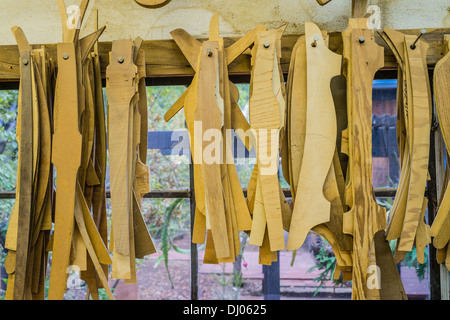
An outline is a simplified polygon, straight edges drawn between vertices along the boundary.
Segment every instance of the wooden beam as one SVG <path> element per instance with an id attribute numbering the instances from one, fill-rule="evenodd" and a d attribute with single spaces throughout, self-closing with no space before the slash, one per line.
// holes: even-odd
<path id="1" fill-rule="evenodd" d="M 147 79 L 164 78 L 193 77 L 194 71 L 174 40 L 147 40 L 143 42 L 141 49 L 145 50 Z M 0 47 L 0 82 L 17 82 L 19 79 L 19 51 L 17 45 L 4 45 Z M 450 33 L 450 28 L 428 28 L 422 38 L 425 41 L 430 45 L 427 55 L 427 63 L 429 67 L 433 67 L 443 56 L 443 33 Z M 299 35 L 286 35 L 282 37 L 282 50 L 281 65 L 283 72 L 287 73 L 290 61 L 292 49 Z M 250 55 L 243 54 L 229 65 L 229 76 L 249 75 L 251 67 L 250 62 Z M 379 34 L 375 32 L 375 41 L 385 48 L 385 62 L 383 70 L 391 70 L 396 69 L 396 61 L 392 52 L 384 42 Z M 99 42 L 99 50 L 102 72 L 103 79 L 106 73 L 106 66 L 109 65 L 109 54 L 112 42 Z M 342 38 L 340 32 L 334 32 L 330 34 L 329 46 L 330 50 L 339 54 L 342 53 Z M 45 44 L 51 58 L 56 62 L 56 44 Z M 238 40 L 238 37 L 229 37 L 224 39 L 224 45 L 227 47 Z M 398 30 L 406 34 L 417 35 L 420 33 L 420 29 L 409 29 L 405 30 Z M 41 44 L 34 44 L 32 48 L 40 48 Z"/>

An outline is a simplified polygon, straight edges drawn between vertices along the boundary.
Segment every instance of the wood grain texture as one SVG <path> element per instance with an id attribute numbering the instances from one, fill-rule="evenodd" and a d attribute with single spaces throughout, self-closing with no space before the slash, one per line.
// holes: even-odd
<path id="1" fill-rule="evenodd" d="M 142 48 L 146 53 L 146 72 L 148 78 L 167 77 L 193 76 L 195 72 L 184 55 L 177 45 L 174 40 L 145 40 L 142 44 Z M 19 57 L 19 51 L 17 45 L 5 45 L 0 47 L 0 81 L 18 81 L 20 73 L 18 61 Z M 430 67 L 435 65 L 444 55 L 442 49 L 442 33 L 448 33 L 450 28 L 426 28 L 426 33 L 422 39 L 431 45 L 427 53 L 427 63 Z M 280 64 L 284 73 L 288 73 L 292 50 L 297 40 L 300 35 L 285 34 L 282 38 L 281 46 L 282 48 L 282 54 Z M 251 69 L 250 56 L 246 54 L 242 54 L 230 64 L 229 71 L 230 75 L 249 74 Z M 397 62 L 394 55 L 378 34 L 374 34 L 377 43 L 385 47 L 385 61 L 384 70 L 395 70 L 397 67 Z M 103 80 L 106 76 L 106 67 L 109 63 L 109 53 L 111 50 L 112 42 L 101 42 L 99 44 L 99 54 L 102 64 L 101 71 Z M 330 42 L 329 47 L 333 52 L 341 53 L 343 45 L 340 32 L 334 32 L 330 34 Z M 45 44 L 45 47 L 48 51 L 51 59 L 56 59 L 56 44 Z M 241 37 L 224 37 L 224 46 L 228 47 L 234 44 Z M 405 29 L 400 31 L 405 34 L 416 35 L 420 33 L 420 29 Z M 40 47 L 40 44 L 32 44 L 33 47 L 37 46 Z"/>
<path id="2" fill-rule="evenodd" d="M 288 250 L 296 250 L 302 245 L 310 229 L 318 224 L 328 222 L 330 218 L 330 202 L 323 196 L 323 187 L 330 168 L 335 151 L 337 131 L 336 116 L 330 86 L 331 79 L 341 72 L 341 57 L 330 51 L 326 46 L 319 28 L 311 23 L 305 23 L 306 41 L 307 96 L 305 141 L 303 158 L 297 188 L 287 247 Z M 318 42 L 315 47 L 311 45 L 314 41 Z"/>
<path id="3" fill-rule="evenodd" d="M 351 129 L 350 157 L 351 169 L 353 208 L 353 274 L 352 299 L 363 300 L 379 295 L 373 289 L 369 289 L 366 282 L 368 269 L 370 262 L 370 252 L 374 236 L 376 232 L 385 228 L 386 224 L 386 211 L 376 203 L 373 195 L 371 178 L 372 174 L 371 144 L 372 138 L 371 126 L 372 110 L 372 82 L 375 72 L 383 66 L 383 49 L 374 42 L 372 31 L 366 29 L 352 28 L 351 32 L 350 63 L 350 73 L 346 76 L 351 79 L 350 85 L 351 97 L 349 106 L 352 118 L 349 122 Z M 364 43 L 359 42 L 361 37 L 365 39 Z"/>
<path id="4" fill-rule="evenodd" d="M 16 260 L 15 271 L 14 292 L 13 299 L 20 300 L 24 299 L 25 295 L 29 249 L 30 234 L 31 230 L 33 187 L 33 117 L 32 78 L 32 68 L 31 55 L 30 51 L 23 51 L 21 54 L 22 63 L 21 68 L 21 75 L 20 100 L 21 104 L 20 109 L 20 137 L 19 150 L 20 164 L 19 168 L 20 172 L 20 176 L 19 181 L 20 187 L 18 195 L 18 225 L 21 229 L 17 231 Z"/>
<path id="5" fill-rule="evenodd" d="M 53 239 L 52 267 L 50 277 L 50 286 L 49 299 L 62 299 L 66 285 L 67 269 L 69 265 L 69 257 L 74 225 L 74 214 L 76 183 L 78 170 L 81 164 L 81 156 L 82 138 L 79 128 L 79 113 L 77 68 L 76 51 L 73 43 L 59 43 L 58 48 L 58 80 L 56 86 L 56 90 L 52 155 L 52 162 L 56 167 L 58 182 L 55 203 L 55 227 Z M 63 58 L 63 54 L 68 54 L 68 59 Z"/>
<path id="6" fill-rule="evenodd" d="M 428 91 L 428 73 L 424 68 L 422 50 L 427 50 L 427 45 L 423 43 L 419 43 L 414 50 L 410 47 L 415 40 L 414 36 L 405 36 L 405 58 L 406 76 L 410 78 L 410 85 L 408 92 L 408 107 L 409 121 L 411 136 L 411 175 L 405 214 L 402 231 L 398 248 L 399 251 L 410 251 L 413 245 L 422 209 L 423 200 L 428 172 L 429 148 L 429 142 L 431 121 L 430 116 L 430 103 Z"/>
<path id="7" fill-rule="evenodd" d="M 449 119 L 448 107 L 450 103 L 450 97 L 449 93 L 450 81 L 449 75 L 450 67 L 450 54 L 448 48 L 450 43 L 450 39 L 447 34 L 445 37 L 447 54 L 437 63 L 434 71 L 433 82 L 436 111 L 443 139 L 445 143 L 447 154 L 449 153 L 450 134 L 449 127 Z M 450 188 L 449 188 L 448 179 L 444 182 L 443 195 L 439 200 L 439 208 L 435 218 L 431 227 L 431 234 L 434 238 L 433 242 L 433 246 L 441 249 L 446 246 L 450 238 Z M 447 255 L 446 261 L 450 260 Z"/>
<path id="8" fill-rule="evenodd" d="M 205 194 L 205 201 L 207 216 L 209 220 L 217 258 L 224 258 L 229 257 L 231 248 L 229 247 L 225 217 L 224 190 L 221 181 L 220 165 L 214 161 L 207 163 L 205 156 L 205 148 L 212 143 L 205 140 L 205 131 L 212 129 L 221 132 L 223 124 L 222 121 L 222 115 L 215 97 L 215 90 L 218 67 L 218 41 L 205 41 L 202 46 L 202 49 L 199 68 L 197 100 L 197 106 L 194 115 L 195 121 L 201 121 L 202 127 L 202 132 L 200 137 L 194 137 L 202 140 L 198 141 L 202 146 L 202 151 L 203 158 L 201 164 Z M 208 51 L 212 51 L 212 56 L 208 56 Z M 219 162 L 221 158 L 219 155 Z"/>
<path id="9" fill-rule="evenodd" d="M 273 79 L 279 79 L 279 74 L 277 65 L 276 48 L 276 40 L 277 34 L 276 30 L 270 30 L 259 34 L 255 59 L 255 64 L 252 77 L 252 93 L 250 97 L 250 127 L 255 130 L 257 144 L 256 148 L 258 168 L 258 175 L 260 182 L 263 208 L 259 206 L 254 209 L 261 208 L 261 213 L 256 213 L 260 215 L 264 214 L 269 235 L 270 250 L 273 252 L 285 248 L 282 224 L 281 204 L 279 196 L 278 178 L 277 174 L 279 147 L 279 131 L 282 127 L 279 103 L 276 98 L 276 93 L 273 92 Z M 262 246 L 262 239 L 254 240 L 252 225 L 251 242 Z M 263 231 L 264 221 L 258 228 Z"/>

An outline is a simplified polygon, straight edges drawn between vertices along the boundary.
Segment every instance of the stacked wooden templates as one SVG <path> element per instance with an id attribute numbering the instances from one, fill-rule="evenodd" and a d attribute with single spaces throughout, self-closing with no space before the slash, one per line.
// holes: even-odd
<path id="1" fill-rule="evenodd" d="M 438 212 L 431 228 L 425 222 L 428 163 L 432 108 L 426 60 L 427 43 L 388 28 L 384 30 L 383 37 L 398 61 L 398 105 L 397 134 L 401 165 L 400 182 L 388 223 L 385 209 L 376 204 L 372 187 L 372 83 L 375 73 L 384 63 L 383 49 L 375 43 L 373 31 L 367 28 L 367 18 L 352 18 L 344 32 L 342 57 L 328 49 L 328 34 L 313 23 L 305 22 L 305 35 L 298 38 L 293 50 L 286 85 L 281 68 L 281 37 L 286 27 L 270 30 L 260 25 L 227 48 L 220 36 L 218 13 L 210 21 L 208 40 L 200 42 L 180 28 L 170 33 L 195 72 L 191 85 L 163 117 L 167 122 L 183 107 L 192 151 L 196 208 L 191 242 L 206 245 L 204 263 L 234 262 L 241 251 L 240 232 L 248 233 L 250 245 L 259 246 L 259 263 L 269 265 L 277 259 L 277 252 L 285 249 L 293 251 L 301 247 L 311 229 L 325 238 L 332 247 L 337 261 L 333 277 L 353 281 L 352 298 L 357 300 L 374 299 L 407 299 L 396 265 L 415 245 L 419 262 L 423 264 L 425 247 L 432 242 L 438 250 L 438 262 L 450 267 L 450 213 L 449 169 L 446 174 Z M 12 28 L 20 51 L 21 76 L 17 133 L 19 157 L 16 201 L 6 236 L 8 282 L 7 299 L 43 299 L 48 253 L 52 252 L 49 299 L 63 299 L 69 271 L 75 268 L 87 284 L 91 298 L 99 299 L 98 289 L 104 288 L 110 299 L 114 299 L 108 284 L 109 265 L 113 265 L 111 278 L 124 279 L 126 283 L 136 283 L 136 259 L 157 252 L 142 215 L 141 199 L 149 190 L 149 168 L 147 164 L 147 110 L 145 57 L 141 39 L 113 41 L 106 75 L 107 115 L 104 110 L 98 46 L 97 41 L 104 27 L 80 39 L 78 28 L 69 28 L 64 0 L 59 0 L 64 40 L 57 44 L 57 61 L 50 60 L 44 48 L 32 48 L 19 27 Z M 449 57 L 448 53 L 436 66 L 434 81 L 437 114 L 446 146 L 450 145 L 448 107 Z M 239 90 L 229 79 L 228 66 L 241 54 L 251 55 L 249 122 L 239 108 Z M 256 159 L 245 199 L 234 162 L 232 128 L 248 150 L 255 149 Z M 107 144 L 109 153 L 112 226 L 108 244 L 105 183 L 107 166 Z M 288 205 L 279 181 L 280 152 L 282 172 L 292 191 L 292 203 Z M 80 25 L 90 1 L 83 0 L 80 6 Z M 395 259 L 390 250 L 388 240 L 397 240 Z M 53 165 L 58 179 L 53 184 Z"/>
<path id="2" fill-rule="evenodd" d="M 9 250 L 5 262 L 5 270 L 9 274 L 6 299 L 43 299 L 48 255 L 46 248 L 49 242 L 52 225 L 52 204 L 53 193 L 50 174 L 51 170 L 51 122 L 52 90 L 51 83 L 53 79 L 54 67 L 53 61 L 49 60 L 45 49 L 32 49 L 23 32 L 19 27 L 12 28 L 20 50 L 21 82 L 19 92 L 18 115 L 16 137 L 19 147 L 16 200 L 11 216 L 6 236 L 5 247 Z"/>
<path id="3" fill-rule="evenodd" d="M 425 223 L 425 214 L 427 206 L 427 200 L 425 192 L 428 176 L 428 161 L 429 157 L 431 121 L 431 103 L 429 79 L 426 61 L 426 55 L 428 44 L 420 40 L 415 44 L 417 36 L 404 35 L 397 31 L 385 28 L 383 37 L 395 54 L 399 65 L 397 98 L 398 104 L 397 138 L 399 145 L 401 168 L 401 172 L 398 190 L 390 215 L 386 235 L 387 240 L 397 239 L 395 257 L 397 262 L 402 260 L 407 252 L 411 251 L 414 243 L 417 250 L 417 258 L 419 263 L 424 263 L 424 249 L 431 241 L 430 227 Z"/>
<path id="4" fill-rule="evenodd" d="M 283 226 L 283 208 L 282 204 L 286 202 L 278 179 L 278 173 L 281 133 L 284 129 L 285 117 L 285 90 L 279 60 L 281 56 L 280 40 L 285 27 L 278 29 L 259 32 L 252 53 L 253 62 L 250 86 L 249 116 L 251 129 L 254 136 L 254 145 L 256 153 L 256 163 L 249 183 L 247 197 L 253 221 L 249 240 L 249 244 L 260 246 L 260 263 L 269 264 L 277 259 L 276 251 L 285 249 L 285 244 Z"/>
<path id="5" fill-rule="evenodd" d="M 435 105 L 440 128 L 446 148 L 445 153 L 447 157 L 447 168 L 448 168 L 448 158 L 450 142 L 450 134 L 449 130 L 450 126 L 448 109 L 450 104 L 450 97 L 448 89 L 450 85 L 450 37 L 445 34 L 445 55 L 435 66 L 433 82 L 434 86 Z M 450 190 L 448 180 L 448 170 L 446 168 L 446 173 L 439 202 L 439 208 L 430 230 L 431 235 L 433 238 L 433 245 L 437 250 L 437 263 L 444 263 L 449 271 L 450 269 L 450 247 L 449 243 L 450 237 Z"/>
<path id="6" fill-rule="evenodd" d="M 351 237 L 342 231 L 344 204 L 344 179 L 337 146 L 339 146 L 337 122 L 341 123 L 342 114 L 347 110 L 344 99 L 332 99 L 339 94 L 332 92 L 332 82 L 341 72 L 341 57 L 327 49 L 328 38 L 325 32 L 321 32 L 313 23 L 305 23 L 305 35 L 299 38 L 293 50 L 287 84 L 287 111 L 285 144 L 283 144 L 282 159 L 284 177 L 291 185 L 293 214 L 289 227 L 288 250 L 296 250 L 301 246 L 310 229 L 323 236 L 333 248 L 337 261 L 334 277 L 338 278 L 343 270 L 344 279 L 349 279 L 351 271 L 351 252 L 352 244 Z M 315 201 L 318 205 L 311 205 L 311 201 Z M 315 191 L 310 187 L 316 185 Z"/>
<path id="7" fill-rule="evenodd" d="M 108 99 L 108 112 L 107 116 L 110 175 L 112 230 L 109 248 L 113 254 L 112 269 L 112 277 L 118 279 L 125 279 L 125 283 L 136 283 L 135 259 L 157 252 L 143 219 L 141 208 L 141 199 L 144 194 L 149 192 L 149 168 L 146 164 L 147 156 L 147 100 L 145 84 L 145 58 L 140 47 L 142 40 L 138 38 L 134 42 L 130 40 L 117 40 L 113 42 L 107 74 L 106 94 Z"/>
<path id="8" fill-rule="evenodd" d="M 249 127 L 237 103 L 239 98 L 237 89 L 228 79 L 228 65 L 250 46 L 254 43 L 255 31 L 263 27 L 257 27 L 229 48 L 224 48 L 223 39 L 219 35 L 219 17 L 216 13 L 212 18 L 210 24 L 209 40 L 201 43 L 193 38 L 184 30 L 178 29 L 171 32 L 173 38 L 195 71 L 194 79 L 188 89 L 167 112 L 164 118 L 167 121 L 183 107 L 190 138 L 194 171 L 194 181 L 196 208 L 192 241 L 199 244 L 204 243 L 206 234 L 206 249 L 204 259 L 204 263 L 233 262 L 241 249 L 240 244 L 239 231 L 248 231 L 251 227 L 251 218 L 238 177 L 231 152 L 231 137 L 227 133 L 231 128 L 245 130 Z"/>
<path id="9" fill-rule="evenodd" d="M 98 300 L 98 288 L 104 288 L 110 299 L 114 299 L 107 283 L 108 265 L 112 263 L 106 247 L 107 236 L 106 229 L 106 207 L 104 183 L 106 167 L 106 138 L 100 73 L 99 68 L 98 53 L 92 53 L 93 47 L 104 30 L 104 27 L 79 40 L 79 29 L 68 27 L 64 1 L 59 1 L 63 32 L 63 42 L 57 45 L 58 70 L 55 93 L 53 145 L 52 150 L 52 162 L 55 166 L 57 178 L 56 189 L 54 229 L 52 247 L 52 263 L 48 299 L 62 299 L 65 291 L 68 272 L 73 266 L 79 269 L 81 277 L 88 285 L 92 297 Z M 80 24 L 81 24 L 89 2 L 84 0 L 80 6 Z M 96 209 L 93 217 L 92 209 Z"/>
<path id="10" fill-rule="evenodd" d="M 20 156 L 20 174 L 18 180 L 18 200 L 8 230 L 8 244 L 11 249 L 8 261 L 11 280 L 8 284 L 7 299 L 44 299 L 44 285 L 48 251 L 53 253 L 48 299 L 62 299 L 66 290 L 67 279 L 70 271 L 79 270 L 81 279 L 86 282 L 93 298 L 98 300 L 98 288 L 104 288 L 110 299 L 114 299 L 107 283 L 108 265 L 112 263 L 106 247 L 107 235 L 105 190 L 106 156 L 106 138 L 104 109 L 97 41 L 104 27 L 79 40 L 79 29 L 68 27 L 64 1 L 59 1 L 63 30 L 63 42 L 57 45 L 57 76 L 54 72 L 54 62 L 47 59 L 47 53 L 42 49 L 31 49 L 19 28 L 12 28 L 23 54 L 21 58 L 24 66 L 21 84 L 18 140 L 21 147 L 31 148 Z M 82 1 L 80 8 L 80 24 L 89 1 Z M 57 182 L 54 190 L 52 163 L 56 170 Z M 52 223 L 54 230 L 50 238 Z M 29 195 L 23 195 L 22 190 Z"/>

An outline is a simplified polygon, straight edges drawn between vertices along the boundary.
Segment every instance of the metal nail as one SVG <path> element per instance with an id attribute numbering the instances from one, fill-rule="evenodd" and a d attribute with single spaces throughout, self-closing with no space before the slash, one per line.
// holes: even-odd
<path id="1" fill-rule="evenodd" d="M 211 49 L 209 48 L 206 49 L 206 50 L 208 57 L 211 57 L 213 54 Z"/>
<path id="2" fill-rule="evenodd" d="M 67 60 L 69 57 L 70 56 L 66 53 L 65 52 L 62 56 L 64 60 Z"/>
<path id="3" fill-rule="evenodd" d="M 413 43 L 413 45 L 412 43 L 410 47 L 413 51 L 416 47 L 416 44 L 419 39 L 420 39 L 422 35 L 426 33 L 426 30 L 425 29 L 421 29 L 421 32 Z"/>
<path id="4" fill-rule="evenodd" d="M 118 62 L 122 64 L 124 62 L 124 58 L 123 57 L 119 57 L 118 60 Z"/>
<path id="5" fill-rule="evenodd" d="M 27 59 L 23 59 L 22 61 L 24 65 L 28 65 L 28 60 Z"/>
<path id="6" fill-rule="evenodd" d="M 264 47 L 265 48 L 269 48 L 270 46 L 270 44 L 267 40 L 266 43 L 265 41 L 263 45 Z"/>
<path id="7" fill-rule="evenodd" d="M 317 46 L 317 42 L 319 39 L 319 37 L 318 36 L 314 36 L 313 40 L 314 38 L 314 40 L 312 44 L 311 45 L 312 47 L 316 47 Z"/>
<path id="8" fill-rule="evenodd" d="M 361 43 L 361 44 L 365 42 L 365 37 L 361 36 L 359 39 L 359 43 Z"/>

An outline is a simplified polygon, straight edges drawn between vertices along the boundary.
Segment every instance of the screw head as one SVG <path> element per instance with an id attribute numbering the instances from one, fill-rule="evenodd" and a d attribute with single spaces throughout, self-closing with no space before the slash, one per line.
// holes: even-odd
<path id="1" fill-rule="evenodd" d="M 123 57 L 119 57 L 118 60 L 118 62 L 122 64 L 124 62 L 124 58 Z"/>
<path id="2" fill-rule="evenodd" d="M 365 39 L 362 35 L 359 39 L 359 43 L 364 43 L 365 41 Z"/>
<path id="3" fill-rule="evenodd" d="M 64 60 L 67 60 L 69 58 L 69 54 L 68 53 L 64 53 L 62 56 Z"/>
<path id="4" fill-rule="evenodd" d="M 263 45 L 264 47 L 265 48 L 269 48 L 270 46 L 270 44 L 267 40 L 266 43 L 265 41 Z"/>
<path id="5" fill-rule="evenodd" d="M 27 59 L 23 59 L 22 61 L 24 65 L 28 65 L 28 60 Z"/>
<path id="6" fill-rule="evenodd" d="M 207 48 L 206 50 L 208 58 L 209 56 L 210 58 L 213 54 L 213 53 L 210 48 Z"/>

